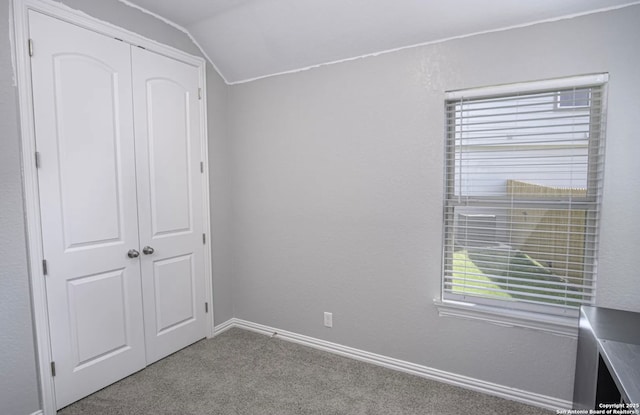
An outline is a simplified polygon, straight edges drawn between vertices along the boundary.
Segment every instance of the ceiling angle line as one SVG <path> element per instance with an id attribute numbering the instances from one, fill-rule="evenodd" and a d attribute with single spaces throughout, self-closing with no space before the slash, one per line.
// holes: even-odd
<path id="1" fill-rule="evenodd" d="M 200 51 L 205 59 L 210 63 L 215 70 L 225 83 L 225 84 L 230 85 L 230 83 L 215 64 L 198 42 L 187 29 L 176 23 L 166 18 L 140 6 L 127 0 L 117 0 L 129 7 L 136 9 L 157 19 L 161 21 L 186 34 L 189 38 Z"/>
<path id="2" fill-rule="evenodd" d="M 247 83 L 267 78 L 296 73 L 302 72 L 317 68 L 361 59 L 368 58 L 420 47 L 443 43 L 454 40 L 462 39 L 476 36 L 522 28 L 569 19 L 631 7 L 636 5 L 640 5 L 640 0 L 636 0 L 628 3 L 571 14 L 508 26 L 459 35 L 393 48 L 375 52 L 366 53 L 362 55 L 344 58 L 310 65 L 305 67 L 287 70 L 283 71 L 230 82 L 227 84 L 232 85 Z"/>

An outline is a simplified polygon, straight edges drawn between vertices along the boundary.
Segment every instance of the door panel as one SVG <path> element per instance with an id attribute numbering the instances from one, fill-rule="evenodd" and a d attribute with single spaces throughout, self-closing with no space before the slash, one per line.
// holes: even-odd
<path id="1" fill-rule="evenodd" d="M 191 195 L 190 164 L 192 164 L 190 150 L 190 119 L 189 92 L 182 86 L 169 79 L 149 79 L 146 83 L 146 105 L 149 159 L 148 170 L 152 223 L 153 228 L 152 233 L 154 237 L 167 236 L 180 232 L 193 232 L 191 213 L 193 209 Z"/>
<path id="2" fill-rule="evenodd" d="M 162 335 L 171 330 L 177 329 L 183 325 L 192 323 L 196 317 L 196 304 L 193 294 L 196 283 L 194 269 L 193 256 L 190 254 L 163 260 L 154 261 L 154 274 L 156 322 L 157 334 Z"/>
<path id="3" fill-rule="evenodd" d="M 118 144 L 121 139 L 118 129 L 117 100 L 119 78 L 116 70 L 94 57 L 79 53 L 62 53 L 53 57 L 55 105 L 57 112 L 57 147 L 60 169 L 60 182 L 62 217 L 64 228 L 65 249 L 71 249 L 113 242 L 121 242 L 121 225 L 122 209 L 118 179 Z M 78 118 L 82 118 L 82 122 L 77 122 Z"/>
<path id="4" fill-rule="evenodd" d="M 41 161 L 38 174 L 44 256 L 48 266 L 46 284 L 52 353 L 56 365 L 55 388 L 57 406 L 62 407 L 144 367 L 145 363 L 144 332 L 141 295 L 140 260 L 127 257 L 127 250 L 139 247 L 135 175 L 130 58 L 130 47 L 124 43 L 35 12 L 29 11 L 30 35 L 37 49 L 31 61 L 36 143 Z"/>
<path id="5" fill-rule="evenodd" d="M 71 325 L 72 338 L 78 340 L 73 345 L 75 349 L 76 359 L 80 365 L 85 365 L 95 360 L 120 351 L 127 346 L 127 336 L 125 320 L 126 306 L 124 291 L 124 269 L 74 279 L 67 282 L 67 289 L 69 301 L 69 314 Z M 94 313 L 97 308 L 101 313 Z"/>
<path id="6" fill-rule="evenodd" d="M 153 248 L 153 253 L 141 257 L 144 311 L 145 319 L 147 362 L 151 363 L 206 336 L 204 277 L 203 212 L 201 160 L 200 106 L 198 99 L 199 77 L 197 68 L 139 48 L 132 48 L 136 161 L 138 180 L 140 245 Z"/>

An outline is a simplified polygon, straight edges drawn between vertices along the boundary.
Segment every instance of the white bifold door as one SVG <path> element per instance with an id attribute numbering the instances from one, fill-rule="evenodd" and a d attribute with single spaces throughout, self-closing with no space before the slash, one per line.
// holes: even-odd
<path id="1" fill-rule="evenodd" d="M 199 80 L 197 68 L 138 48 L 132 48 L 133 92 L 136 152 L 136 166 L 138 189 L 139 236 L 142 258 L 141 262 L 147 363 L 153 362 L 203 337 L 206 331 L 205 324 L 203 212 L 200 129 L 200 108 L 198 96 Z"/>
<path id="2" fill-rule="evenodd" d="M 55 368 L 54 384 L 57 408 L 62 407 L 128 375 L 206 336 L 205 296 L 203 180 L 201 171 L 202 153 L 201 105 L 198 95 L 200 77 L 198 68 L 30 10 L 29 29 L 34 48 L 31 64 L 36 144 L 39 159 L 38 176 L 50 341 Z"/>

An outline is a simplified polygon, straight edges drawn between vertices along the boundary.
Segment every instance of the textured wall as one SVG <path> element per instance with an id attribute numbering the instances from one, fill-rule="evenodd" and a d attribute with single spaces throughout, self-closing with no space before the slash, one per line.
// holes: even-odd
<path id="1" fill-rule="evenodd" d="M 40 407 L 34 346 L 24 223 L 19 129 L 18 125 L 17 92 L 13 82 L 13 74 L 9 33 L 9 2 L 2 2 L 0 9 L 0 130 L 2 134 L 0 147 L 0 264 L 0 364 L 0 413 L 14 415 L 31 414 Z M 217 152 L 225 150 L 224 110 L 227 87 L 215 71 L 208 64 L 207 73 L 208 99 L 209 109 L 208 118 L 212 120 L 209 126 L 210 156 L 212 160 L 212 204 L 215 210 L 212 219 L 213 234 L 211 244 L 213 252 L 216 321 L 231 318 L 232 312 L 228 280 L 228 256 L 220 252 L 220 247 L 225 245 L 228 238 L 222 233 L 227 229 L 228 187 L 225 182 L 223 155 Z M 66 5 L 149 38 L 199 56 L 199 50 L 185 34 L 152 17 L 125 5 L 116 0 L 63 0 Z"/>
<path id="2" fill-rule="evenodd" d="M 38 389 L 30 297 L 22 193 L 19 126 L 17 104 L 17 90 L 14 85 L 13 69 L 11 63 L 11 49 L 9 41 L 9 11 L 8 2 L 4 3 L 0 6 L 0 131 L 2 135 L 0 144 L 0 353 L 0 414 L 29 414 L 39 409 Z"/>
<path id="3" fill-rule="evenodd" d="M 441 272 L 444 127 L 444 91 L 448 90 L 609 71 L 610 79 L 605 201 L 602 212 L 602 233 L 598 304 L 640 311 L 640 285 L 637 280 L 634 251 L 640 246 L 639 191 L 640 171 L 637 166 L 640 130 L 638 124 L 640 85 L 637 79 L 640 9 L 636 7 L 446 42 L 232 86 L 229 97 L 229 135 L 233 211 L 234 311 L 236 317 L 507 386 L 568 400 L 572 397 L 576 340 L 519 328 L 501 327 L 482 322 L 439 317 L 432 299 L 439 297 Z M 334 328 L 323 328 L 322 312 L 333 312 Z"/>
<path id="4" fill-rule="evenodd" d="M 214 305 L 214 323 L 218 325 L 232 318 L 233 314 L 231 275 L 230 233 L 231 191 L 228 174 L 229 166 L 227 131 L 227 110 L 226 105 L 228 87 L 209 63 L 207 69 L 207 91 L 209 147 L 210 204 L 211 210 L 211 239 Z"/>

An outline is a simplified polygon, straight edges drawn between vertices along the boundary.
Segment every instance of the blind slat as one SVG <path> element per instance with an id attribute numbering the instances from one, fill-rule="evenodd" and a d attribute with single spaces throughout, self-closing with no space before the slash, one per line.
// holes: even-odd
<path id="1" fill-rule="evenodd" d="M 520 282 L 512 280 L 507 282 L 492 282 L 489 284 L 481 280 L 472 278 L 466 279 L 464 284 L 456 281 L 461 280 L 454 277 L 447 279 L 447 283 L 452 286 L 463 287 L 467 287 L 466 283 L 471 284 L 476 284 L 472 287 L 477 288 L 482 287 L 491 288 L 496 291 L 504 290 L 505 286 L 511 288 L 514 290 L 529 290 L 539 292 L 543 295 L 566 294 L 576 296 L 589 296 L 593 294 L 583 292 L 584 289 L 588 289 L 588 286 L 579 286 L 575 285 L 569 289 L 569 284 L 565 284 L 564 286 L 557 286 L 561 288 L 552 288 L 549 284 L 549 288 L 527 284 L 529 282 L 536 282 L 534 281 L 524 281 Z M 494 287 L 485 287 L 489 285 Z M 533 292 L 531 295 L 534 296 Z"/>
<path id="2" fill-rule="evenodd" d="M 550 289 L 569 288 L 574 288 L 572 291 L 590 289 L 591 287 L 590 281 L 584 284 L 568 281 L 561 282 L 545 281 L 543 285 L 549 287 Z M 540 281 L 534 278 L 517 278 L 501 277 L 495 276 L 490 282 L 498 285 L 512 283 L 519 285 L 528 286 L 527 283 L 537 283 L 541 285 Z M 446 281 L 451 281 L 455 280 L 462 281 L 474 281 L 479 282 L 486 281 L 482 279 L 487 275 L 471 271 L 462 277 L 458 274 L 445 274 Z"/>
<path id="3" fill-rule="evenodd" d="M 556 301 L 563 301 L 575 303 L 575 308 L 582 304 L 589 304 L 589 299 L 579 298 L 571 298 L 564 296 L 549 295 L 532 293 L 524 291 L 515 291 L 511 294 L 518 296 L 522 296 L 529 297 L 529 301 L 534 301 L 539 303 L 543 300 Z M 498 288 L 485 287 L 481 285 L 475 286 L 467 286 L 458 284 L 450 283 L 450 287 L 462 287 L 479 290 L 486 291 L 495 295 L 503 294 L 505 290 Z"/>

